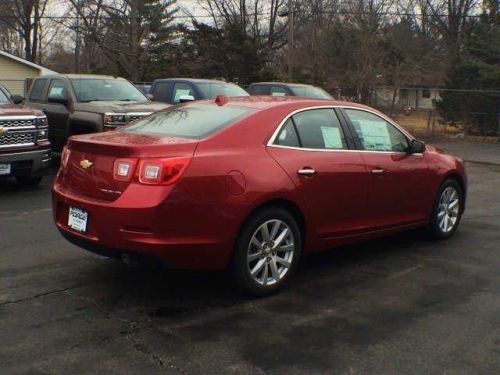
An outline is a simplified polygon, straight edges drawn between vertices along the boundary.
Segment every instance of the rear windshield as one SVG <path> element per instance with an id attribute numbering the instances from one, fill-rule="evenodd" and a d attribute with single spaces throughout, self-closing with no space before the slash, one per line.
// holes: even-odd
<path id="1" fill-rule="evenodd" d="M 212 134 L 219 130 L 252 113 L 254 110 L 246 107 L 225 105 L 220 107 L 214 104 L 202 104 L 195 103 L 187 105 L 175 106 L 163 111 L 155 113 L 149 116 L 139 120 L 128 126 L 123 128 L 122 131 L 141 134 L 146 134 L 195 139 L 200 139 Z"/>
<path id="2" fill-rule="evenodd" d="M 315 99 L 333 99 L 333 97 L 328 93 L 324 90 L 320 88 L 312 86 L 290 86 L 290 87 L 295 94 L 297 96 L 314 98 Z"/>
<path id="3" fill-rule="evenodd" d="M 131 83 L 123 79 L 92 79 L 85 78 L 81 79 L 72 79 L 71 82 L 78 102 L 105 101 L 133 101 L 144 102 L 148 100 L 140 90 Z"/>
<path id="4" fill-rule="evenodd" d="M 209 82 L 211 83 L 197 83 L 197 86 L 202 93 L 203 97 L 207 99 L 213 98 L 219 95 L 224 95 L 229 97 L 246 96 L 250 95 L 243 89 L 235 84 L 225 83 Z"/>

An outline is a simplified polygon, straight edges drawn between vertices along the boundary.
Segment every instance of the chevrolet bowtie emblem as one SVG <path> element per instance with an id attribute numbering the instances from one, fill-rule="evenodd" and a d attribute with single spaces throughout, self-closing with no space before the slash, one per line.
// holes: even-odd
<path id="1" fill-rule="evenodd" d="M 7 129 L 4 129 L 6 128 L 0 126 L 0 136 L 5 135 L 3 134 L 7 133 Z"/>
<path id="2" fill-rule="evenodd" d="M 80 162 L 80 166 L 84 169 L 86 169 L 90 168 L 93 164 L 92 162 L 86 159 L 85 159 Z"/>

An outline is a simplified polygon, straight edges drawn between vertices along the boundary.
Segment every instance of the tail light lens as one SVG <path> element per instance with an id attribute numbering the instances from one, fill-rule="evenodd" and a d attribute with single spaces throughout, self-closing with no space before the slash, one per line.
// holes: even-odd
<path id="1" fill-rule="evenodd" d="M 113 175 L 114 179 L 120 181 L 130 181 L 134 175 L 135 168 L 136 164 L 136 159 L 118 159 L 114 161 Z"/>
<path id="2" fill-rule="evenodd" d="M 138 173 L 138 179 L 140 183 L 150 185 L 169 185 L 174 183 L 179 180 L 185 170 L 191 161 L 191 157 L 177 157 L 173 158 L 151 159 L 144 159 L 140 161 Z"/>
<path id="3" fill-rule="evenodd" d="M 61 156 L 61 168 L 64 170 L 66 170 L 71 152 L 67 146 L 64 146 Z"/>

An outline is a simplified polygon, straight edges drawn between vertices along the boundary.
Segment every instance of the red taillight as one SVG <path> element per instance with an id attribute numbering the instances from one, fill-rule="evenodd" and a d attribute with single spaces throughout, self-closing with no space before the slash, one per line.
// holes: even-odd
<path id="1" fill-rule="evenodd" d="M 139 161 L 138 179 L 141 184 L 155 185 L 167 185 L 175 183 L 181 176 L 191 161 L 191 157 L 177 157 L 173 158 L 143 159 Z"/>
<path id="2" fill-rule="evenodd" d="M 60 164 L 61 162 L 61 167 L 64 171 L 67 167 L 70 155 L 71 152 L 67 146 L 64 146 L 63 151 L 62 149 L 61 159 Z"/>
<path id="3" fill-rule="evenodd" d="M 115 180 L 122 181 L 130 181 L 134 175 L 135 168 L 137 161 L 136 159 L 117 159 L 114 163 L 113 172 L 113 176 Z"/>

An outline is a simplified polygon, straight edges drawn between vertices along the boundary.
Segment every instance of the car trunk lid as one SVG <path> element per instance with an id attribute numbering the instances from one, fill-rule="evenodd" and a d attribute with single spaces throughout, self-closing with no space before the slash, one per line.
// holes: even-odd
<path id="1" fill-rule="evenodd" d="M 114 180 L 113 169 L 116 159 L 128 158 L 135 159 L 160 157 L 165 158 L 183 156 L 193 156 L 198 141 L 187 139 L 134 134 L 118 131 L 113 132 L 86 135 L 69 138 L 68 146 L 70 152 L 66 167 L 62 176 L 62 182 L 68 189 L 76 194 L 108 201 L 116 200 L 125 190 L 131 182 Z"/>

